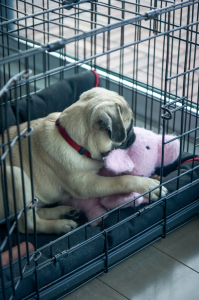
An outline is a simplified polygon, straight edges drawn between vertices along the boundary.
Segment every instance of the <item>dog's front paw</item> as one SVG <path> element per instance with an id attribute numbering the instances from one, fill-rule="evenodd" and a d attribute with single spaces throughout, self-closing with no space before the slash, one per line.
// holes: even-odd
<path id="1" fill-rule="evenodd" d="M 162 198 L 166 197 L 167 193 L 168 195 L 168 190 L 163 186 L 161 187 L 159 187 L 151 192 L 151 196 L 150 197 L 152 201 L 156 201 Z M 160 182 L 157 180 L 152 179 L 154 180 L 152 181 L 155 181 L 155 185 L 158 186 L 160 185 Z M 160 192 L 161 190 L 161 194 Z"/>
<path id="2" fill-rule="evenodd" d="M 153 179 L 158 180 L 160 183 L 161 176 L 157 175 L 158 174 L 153 174 L 153 176 L 152 174 L 150 178 Z"/>
<path id="3" fill-rule="evenodd" d="M 160 182 L 157 180 L 149 178 L 141 178 L 144 179 L 143 185 L 146 189 L 146 191 L 149 190 L 153 190 L 148 194 L 144 195 L 148 198 L 149 198 L 149 196 L 152 201 L 156 201 L 161 198 L 163 198 L 168 194 L 168 190 L 163 186 L 162 185 L 161 192 L 161 196 L 160 193 Z M 153 188 L 158 187 L 155 189 Z"/>

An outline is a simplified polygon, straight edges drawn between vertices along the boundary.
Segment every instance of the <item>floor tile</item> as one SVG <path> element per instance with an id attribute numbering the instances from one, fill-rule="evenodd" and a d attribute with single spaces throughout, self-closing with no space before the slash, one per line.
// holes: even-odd
<path id="1" fill-rule="evenodd" d="M 62 299 L 63 300 L 77 300 L 75 299 L 82 300 L 127 300 L 127 298 L 122 296 L 122 295 L 115 291 L 111 288 L 99 280 L 95 279 L 75 291 Z"/>
<path id="2" fill-rule="evenodd" d="M 198 287 L 199 281 L 199 274 L 196 272 L 185 266 L 169 256 L 163 253 L 159 250 L 151 246 L 148 247 L 122 263 L 110 270 L 108 274 L 104 274 L 98 277 L 102 281 L 123 295 L 130 299 L 137 300 L 180 300 L 185 300 L 189 299 L 194 300 L 199 300 L 199 291 Z"/>
<path id="3" fill-rule="evenodd" d="M 193 269 L 199 272 L 199 218 L 198 218 L 178 229 L 167 236 L 166 239 L 162 239 L 152 245 L 157 248 Z"/>

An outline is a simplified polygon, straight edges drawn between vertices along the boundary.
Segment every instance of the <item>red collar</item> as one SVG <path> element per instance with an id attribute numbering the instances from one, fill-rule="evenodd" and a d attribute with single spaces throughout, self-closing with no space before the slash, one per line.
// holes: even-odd
<path id="1" fill-rule="evenodd" d="M 57 119 L 55 123 L 57 126 L 59 130 L 59 131 L 62 136 L 70 146 L 72 146 L 79 154 L 84 155 L 90 158 L 91 158 L 91 154 L 84 148 L 79 145 L 73 140 L 72 139 L 61 125 L 60 126 L 59 119 Z"/>

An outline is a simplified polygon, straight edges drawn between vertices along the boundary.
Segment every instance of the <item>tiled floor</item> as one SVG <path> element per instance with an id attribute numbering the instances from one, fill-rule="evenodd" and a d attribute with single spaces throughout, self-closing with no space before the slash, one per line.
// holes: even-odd
<path id="1" fill-rule="evenodd" d="M 174 232 L 168 235 L 166 239 L 162 239 L 111 269 L 108 274 L 103 274 L 64 298 L 64 300 L 73 300 L 77 299 L 86 300 L 122 300 L 126 299 L 137 300 L 199 300 L 199 217 Z"/>

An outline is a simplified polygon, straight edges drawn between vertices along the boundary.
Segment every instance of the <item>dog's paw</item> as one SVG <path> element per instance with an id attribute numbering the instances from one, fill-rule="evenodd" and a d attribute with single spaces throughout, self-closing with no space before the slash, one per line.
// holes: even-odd
<path id="1" fill-rule="evenodd" d="M 166 197 L 167 193 L 168 195 L 168 191 L 163 185 L 161 188 L 159 187 L 151 192 L 150 198 L 153 202 L 165 197 Z M 157 180 L 153 180 L 156 182 L 156 186 L 159 186 L 160 182 Z M 161 190 L 161 194 L 160 192 Z"/>
<path id="2" fill-rule="evenodd" d="M 156 201 L 160 199 L 160 198 L 164 198 L 168 193 L 168 190 L 163 186 L 162 185 L 161 192 L 161 196 L 160 193 L 160 182 L 157 180 L 149 178 L 143 178 L 142 176 L 143 182 L 143 186 L 146 190 L 144 191 L 150 190 L 148 191 L 152 190 L 151 192 L 145 195 L 148 199 L 149 197 L 151 201 Z M 157 189 L 154 189 L 155 188 Z"/>
<path id="3" fill-rule="evenodd" d="M 64 215 L 63 216 L 64 219 L 67 219 L 68 217 L 75 220 L 79 218 L 81 213 L 80 212 L 79 210 L 73 208 L 72 207 L 70 211 L 69 211 Z"/>
<path id="4" fill-rule="evenodd" d="M 57 234 L 64 234 L 77 228 L 78 226 L 78 225 L 75 221 L 71 220 L 63 219 L 65 220 L 54 220 L 53 223 L 53 232 Z"/>
<path id="5" fill-rule="evenodd" d="M 76 222 L 72 220 L 64 220 L 65 222 L 62 227 L 61 230 L 63 233 L 68 233 L 68 232 L 73 230 L 77 228 L 78 226 L 77 222 Z"/>
<path id="6" fill-rule="evenodd" d="M 161 177 L 159 175 L 155 174 L 153 174 L 153 176 L 152 174 L 150 178 L 153 179 L 160 181 Z"/>

